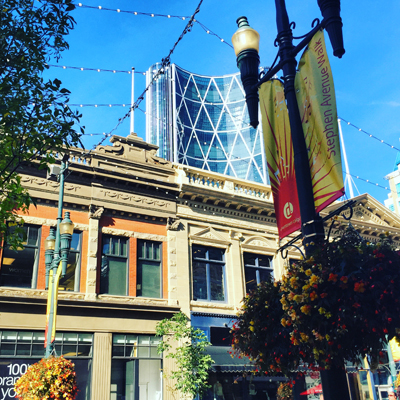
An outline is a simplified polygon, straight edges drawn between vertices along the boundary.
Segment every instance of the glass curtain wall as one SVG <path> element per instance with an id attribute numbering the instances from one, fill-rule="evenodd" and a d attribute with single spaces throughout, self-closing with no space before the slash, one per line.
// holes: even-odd
<path id="1" fill-rule="evenodd" d="M 147 97 L 147 129 L 146 140 L 160 146 L 158 155 L 172 161 L 206 170 L 261 183 L 268 183 L 261 125 L 256 130 L 249 125 L 249 118 L 239 74 L 235 74 L 217 77 L 204 76 L 192 73 L 172 64 L 150 88 Z M 157 64 L 150 68 L 147 74 L 148 83 L 158 70 Z M 165 151 L 166 144 L 173 147 Z"/>

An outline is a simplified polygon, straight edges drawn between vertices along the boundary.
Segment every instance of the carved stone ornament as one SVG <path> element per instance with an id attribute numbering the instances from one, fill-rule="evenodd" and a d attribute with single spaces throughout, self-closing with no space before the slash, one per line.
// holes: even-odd
<path id="1" fill-rule="evenodd" d="M 167 230 L 176 231 L 180 230 L 184 227 L 183 226 L 180 221 L 179 218 L 168 217 L 167 224 L 166 226 Z"/>
<path id="2" fill-rule="evenodd" d="M 100 219 L 104 211 L 104 207 L 100 206 L 100 207 L 92 205 L 90 205 L 89 212 L 89 218 L 98 219 Z"/>
<path id="3" fill-rule="evenodd" d="M 114 200 L 118 200 L 126 202 L 131 202 L 136 203 L 153 206 L 159 208 L 168 208 L 172 205 L 165 201 L 146 197 L 138 195 L 134 195 L 130 194 L 107 190 L 100 190 L 105 198 L 111 198 Z"/>

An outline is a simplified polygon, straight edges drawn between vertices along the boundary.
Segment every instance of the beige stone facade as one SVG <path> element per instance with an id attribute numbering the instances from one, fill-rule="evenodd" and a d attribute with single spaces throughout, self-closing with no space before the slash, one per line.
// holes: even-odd
<path id="1" fill-rule="evenodd" d="M 142 338 L 154 335 L 157 322 L 181 310 L 188 315 L 206 316 L 233 319 L 246 292 L 244 255 L 248 254 L 270 259 L 275 278 L 279 278 L 284 272 L 287 260 L 300 257 L 299 252 L 291 246 L 285 260 L 277 249 L 291 239 L 279 241 L 270 187 L 180 165 L 174 165 L 155 156 L 156 148 L 132 134 L 126 138 L 113 136 L 111 146 L 101 146 L 90 152 L 79 149 L 70 149 L 70 164 L 65 186 L 64 209 L 71 212 L 71 217 L 80 236 L 79 261 L 75 271 L 75 290 L 60 290 L 57 323 L 57 332 L 93 334 L 90 357 L 90 392 L 85 399 L 102 400 L 120 399 L 112 387 L 113 360 L 129 360 L 116 357 L 116 335 L 138 335 Z M 56 225 L 59 183 L 47 180 L 45 171 L 38 171 L 33 162 L 21 172 L 23 183 L 37 203 L 37 207 L 31 207 L 28 214 L 22 216 L 27 225 L 38 227 L 39 233 L 30 287 L 16 287 L 9 283 L 0 286 L 0 329 L 6 337 L 9 332 L 44 332 L 47 291 L 45 285 L 44 241 L 49 233 L 50 227 Z M 396 243 L 400 246 L 400 218 L 368 195 L 357 196 L 351 223 L 363 235 L 373 241 L 382 232 L 389 231 Z M 126 266 L 125 294 L 101 293 L 103 239 L 116 237 L 127 243 Z M 223 256 L 220 266 L 223 276 L 218 283 L 219 300 L 211 299 L 209 293 L 196 298 L 194 284 L 194 249 L 218 249 Z M 142 296 L 144 270 L 140 270 L 139 247 L 145 243 L 157 243 L 160 253 L 159 297 Z M 170 383 L 164 380 L 160 400 L 178 399 L 178 395 L 169 390 Z M 144 396 L 152 391 L 145 378 L 138 375 L 139 383 L 138 388 Z M 6 360 L 30 357 L 2 352 L 0 346 L 0 359 Z M 337 208 L 337 203 L 323 211 L 322 216 Z M 164 359 L 163 368 L 172 368 L 171 360 Z M 3 253 L 0 279 L 6 267 Z M 208 274 L 204 285 L 214 285 Z M 337 223 L 348 224 L 340 217 Z M 146 360 L 136 365 L 147 366 Z M 132 358 L 140 358 L 135 352 Z"/>

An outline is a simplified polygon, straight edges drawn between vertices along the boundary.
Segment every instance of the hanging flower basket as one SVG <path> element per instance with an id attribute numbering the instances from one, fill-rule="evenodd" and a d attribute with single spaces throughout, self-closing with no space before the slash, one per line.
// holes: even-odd
<path id="1" fill-rule="evenodd" d="M 343 368 L 343 361 L 346 360 L 356 365 L 368 354 L 371 358 L 371 363 L 378 362 L 382 350 L 390 339 L 400 337 L 400 252 L 395 249 L 389 237 L 385 236 L 378 238 L 376 243 L 367 242 L 353 229 L 348 229 L 339 237 L 330 242 L 326 241 L 319 246 L 311 257 L 291 264 L 281 282 L 268 281 L 261 284 L 244 298 L 242 307 L 238 314 L 238 320 L 232 330 L 232 354 L 239 357 L 248 356 L 257 370 L 272 374 L 281 374 L 291 376 L 305 368 L 318 369 L 328 369 L 333 365 Z"/>
<path id="2" fill-rule="evenodd" d="M 288 376 L 298 368 L 300 360 L 307 361 L 306 353 L 301 355 L 297 346 L 292 343 L 290 335 L 292 329 L 290 321 L 282 327 L 282 322 L 286 314 L 282 308 L 280 300 L 281 296 L 280 289 L 281 283 L 269 280 L 263 282 L 243 299 L 243 304 L 238 316 L 237 322 L 233 325 L 232 332 L 232 355 L 240 358 L 244 356 L 249 358 L 256 370 L 262 372 L 272 375 L 284 374 Z"/>
<path id="3" fill-rule="evenodd" d="M 15 384 L 16 397 L 21 400 L 74 400 L 78 391 L 76 383 L 76 374 L 74 370 L 74 364 L 70 361 L 62 357 L 52 357 L 47 359 L 43 359 L 29 367 L 27 371 Z"/>
<path id="4" fill-rule="evenodd" d="M 349 229 L 339 238 L 331 242 L 326 242 L 315 251 L 312 257 L 297 262 L 289 266 L 287 275 L 283 278 L 281 290 L 281 302 L 286 314 L 281 324 L 291 326 L 291 343 L 298 347 L 298 352 L 310 352 L 320 368 L 328 368 L 338 360 L 346 360 L 356 364 L 369 354 L 374 362 L 378 358 L 387 341 L 399 334 L 400 322 L 400 252 L 394 249 L 392 242 L 387 236 L 383 236 L 375 243 L 366 242 L 353 229 Z"/>

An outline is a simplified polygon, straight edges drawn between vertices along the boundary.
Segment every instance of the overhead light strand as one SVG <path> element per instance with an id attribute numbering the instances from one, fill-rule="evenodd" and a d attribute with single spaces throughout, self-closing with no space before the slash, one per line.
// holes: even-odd
<path id="1" fill-rule="evenodd" d="M 155 17 L 174 18 L 182 20 L 185 20 L 191 17 L 185 16 L 172 15 L 166 14 L 146 13 L 147 12 L 132 11 L 117 9 L 113 9 L 101 6 L 91 6 L 85 5 L 81 3 L 75 4 L 75 5 L 81 8 L 109 11 L 120 13 L 125 13 L 135 15 L 146 16 L 154 18 Z"/>
<path id="2" fill-rule="evenodd" d="M 45 66 L 50 67 L 54 67 L 64 69 L 71 69 L 83 71 L 88 71 L 105 72 L 118 73 L 122 73 L 131 74 L 132 72 L 130 69 L 129 71 L 123 70 L 107 69 L 93 68 L 81 67 L 67 66 L 52 64 L 47 64 L 46 62 Z M 143 72 L 134 70 L 134 73 L 142 75 L 146 75 L 146 72 Z"/>
<path id="3" fill-rule="evenodd" d="M 358 130 L 358 131 L 363 133 L 385 145 L 395 150 L 400 151 L 400 149 L 395 146 L 388 143 L 374 135 L 367 132 L 361 128 L 358 127 L 352 123 L 340 117 L 338 117 L 340 120 L 346 123 L 347 123 L 347 125 L 351 126 Z"/>

